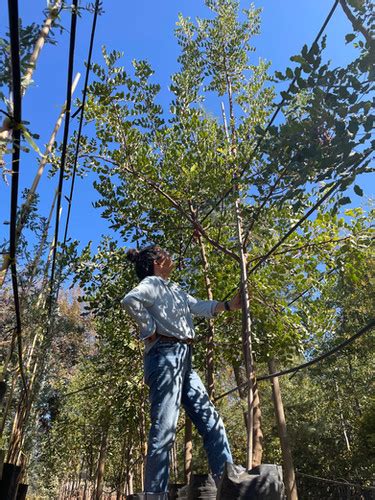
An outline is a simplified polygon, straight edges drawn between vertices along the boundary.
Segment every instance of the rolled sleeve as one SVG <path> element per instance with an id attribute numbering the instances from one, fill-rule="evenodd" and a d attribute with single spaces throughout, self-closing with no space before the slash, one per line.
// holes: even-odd
<path id="1" fill-rule="evenodd" d="M 188 294 L 188 299 L 189 307 L 191 314 L 204 317 L 211 318 L 215 316 L 215 309 L 219 301 L 213 300 L 200 300 L 195 298 Z"/>

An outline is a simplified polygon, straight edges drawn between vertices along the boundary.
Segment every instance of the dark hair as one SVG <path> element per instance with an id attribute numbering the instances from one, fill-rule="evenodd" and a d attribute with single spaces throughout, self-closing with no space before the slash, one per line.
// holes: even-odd
<path id="1" fill-rule="evenodd" d="M 163 250 L 159 246 L 155 245 L 150 245 L 140 250 L 130 249 L 127 253 L 127 259 L 131 262 L 135 264 L 135 270 L 138 277 L 141 280 L 148 276 L 154 276 L 154 261 L 163 255 Z"/>

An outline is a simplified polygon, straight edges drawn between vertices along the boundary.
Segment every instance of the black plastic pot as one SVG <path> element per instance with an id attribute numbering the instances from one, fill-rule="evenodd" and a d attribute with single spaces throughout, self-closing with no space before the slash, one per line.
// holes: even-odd
<path id="1" fill-rule="evenodd" d="M 192 474 L 191 479 L 189 484 L 187 500 L 216 500 L 216 496 L 217 490 L 215 482 L 211 475 L 205 474 Z"/>
<path id="2" fill-rule="evenodd" d="M 184 484 L 176 483 L 170 483 L 169 486 L 169 500 L 176 500 L 178 497 L 178 492 L 181 488 L 185 486 Z"/>
<path id="3" fill-rule="evenodd" d="M 0 500 L 12 500 L 16 499 L 17 492 L 17 488 L 21 471 L 21 467 L 13 464 L 5 463 L 4 464 L 2 478 L 0 482 Z"/>
<path id="4" fill-rule="evenodd" d="M 188 490 L 189 486 L 187 485 L 184 486 L 178 490 L 177 499 L 180 500 L 187 500 L 188 496 Z"/>
<path id="5" fill-rule="evenodd" d="M 25 500 L 28 488 L 28 485 L 22 483 L 18 485 L 17 495 L 16 500 Z"/>
<path id="6" fill-rule="evenodd" d="M 1 403 L 5 395 L 7 386 L 5 382 L 4 381 L 0 381 L 0 403 Z"/>
<path id="7" fill-rule="evenodd" d="M 281 467 L 273 464 L 265 464 L 254 468 L 249 471 L 244 470 L 240 467 L 227 463 L 225 469 L 222 480 L 219 485 L 217 497 L 218 500 L 284 500 L 285 496 L 284 487 L 282 477 Z"/>

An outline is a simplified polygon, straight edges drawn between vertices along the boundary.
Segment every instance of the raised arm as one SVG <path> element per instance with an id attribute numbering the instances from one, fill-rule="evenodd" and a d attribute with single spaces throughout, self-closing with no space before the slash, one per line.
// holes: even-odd
<path id="1" fill-rule="evenodd" d="M 241 308 L 241 298 L 239 293 L 229 301 L 224 302 L 220 302 L 215 300 L 200 300 L 188 295 L 189 308 L 192 314 L 196 315 L 210 318 L 216 315 L 221 312 L 228 311 L 234 311 Z"/>

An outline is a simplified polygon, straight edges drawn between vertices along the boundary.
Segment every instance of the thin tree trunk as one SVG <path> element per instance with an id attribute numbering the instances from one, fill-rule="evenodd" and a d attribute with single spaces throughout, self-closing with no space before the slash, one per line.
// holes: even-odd
<path id="1" fill-rule="evenodd" d="M 253 377 L 253 424 L 253 461 L 253 467 L 261 464 L 263 449 L 262 443 L 263 441 L 263 434 L 261 428 L 261 417 L 259 393 L 255 375 Z M 233 365 L 233 369 L 237 386 L 241 386 L 246 383 L 246 379 L 241 372 L 240 366 L 234 363 Z M 247 400 L 247 389 L 244 387 L 239 387 L 238 391 L 239 393 L 239 397 L 243 400 Z M 248 430 L 248 410 L 243 410 L 244 421 L 246 430 Z"/>
<path id="2" fill-rule="evenodd" d="M 171 482 L 177 482 L 178 474 L 177 454 L 176 445 L 176 440 L 175 440 L 172 447 L 170 452 L 171 456 Z"/>
<path id="3" fill-rule="evenodd" d="M 232 365 L 236 383 L 238 390 L 239 396 L 241 400 L 246 400 L 247 398 L 247 392 L 243 385 L 246 381 L 241 372 L 241 368 L 238 364 L 234 363 Z M 243 410 L 243 414 L 245 427 L 248 432 L 248 419 L 247 412 L 244 408 Z"/>
<path id="4" fill-rule="evenodd" d="M 354 399 L 357 416 L 361 417 L 362 415 L 362 411 L 361 407 L 356 390 L 357 386 L 353 376 L 353 368 L 350 355 L 349 352 L 346 356 L 347 362 L 348 360 L 349 375 L 351 386 L 351 390 Z"/>
<path id="5" fill-rule="evenodd" d="M 22 79 L 21 85 L 22 85 L 21 91 L 23 96 L 31 81 L 36 64 L 38 58 L 55 19 L 57 17 L 61 4 L 61 0 L 57 0 L 49 10 L 37 40 L 35 44 L 34 49 L 28 61 L 27 69 Z M 10 141 L 12 132 L 11 123 L 10 119 L 6 117 L 3 122 L 2 126 L 0 129 L 0 139 L 4 143 L 0 145 L 0 169 L 5 165 L 3 158 L 3 156 L 6 150 L 6 143 Z M 12 105 L 9 103 L 8 108 L 9 113 L 12 114 Z"/>
<path id="6" fill-rule="evenodd" d="M 128 490 L 128 494 L 133 494 L 133 483 L 132 476 L 133 478 L 132 467 L 132 459 L 133 445 L 129 445 L 131 446 L 128 446 L 127 455 L 127 463 L 126 474 L 125 483 L 127 484 Z"/>
<path id="7" fill-rule="evenodd" d="M 31 346 L 25 348 L 25 352 L 27 348 L 29 351 L 25 365 L 27 370 L 29 370 L 32 362 L 35 349 L 38 337 L 42 337 L 39 339 L 42 343 L 44 336 L 37 330 L 34 336 Z M 48 267 L 50 258 L 52 254 L 52 249 L 54 244 L 53 240 L 44 273 L 43 284 L 36 303 L 36 307 L 40 308 L 42 304 L 42 299 L 46 292 L 46 281 L 48 278 Z M 3 435 L 6 419 L 8 415 L 9 408 L 12 401 L 13 396 L 14 392 L 14 385 L 16 380 L 18 376 L 18 371 L 16 371 L 13 376 L 13 380 L 12 384 L 13 390 L 9 394 L 6 407 L 4 410 L 2 424 L 0 430 L 0 437 Z M 15 339 L 15 333 L 12 338 L 12 343 L 10 349 L 8 350 L 7 357 L 5 361 L 1 378 L 4 378 L 10 360 L 13 352 Z M 39 353 L 38 358 L 40 359 L 44 356 L 45 352 L 43 353 Z M 44 245 L 46 235 L 45 234 L 44 241 L 40 243 Z M 54 200 L 51 207 L 53 207 L 55 200 Z M 51 211 L 52 214 L 52 208 Z"/>
<path id="8" fill-rule="evenodd" d="M 24 390 L 21 392 L 21 396 L 13 422 L 12 431 L 9 442 L 8 457 L 8 462 L 17 464 L 19 460 L 23 441 L 25 437 L 25 432 L 29 416 L 31 412 L 32 405 L 39 392 L 39 387 L 37 382 L 41 373 L 43 373 L 46 360 L 46 346 L 44 346 L 35 360 L 29 382 L 28 389 L 28 396 L 26 399 Z"/>
<path id="9" fill-rule="evenodd" d="M 344 417 L 341 399 L 337 382 L 338 381 L 334 380 L 335 389 L 339 408 L 339 412 L 342 429 L 345 442 L 347 450 L 350 452 L 351 450 L 350 444 L 347 431 L 346 422 Z"/>
<path id="10" fill-rule="evenodd" d="M 184 448 L 184 480 L 187 485 L 190 480 L 192 472 L 192 422 L 186 414 L 185 416 L 185 425 Z"/>
<path id="11" fill-rule="evenodd" d="M 250 304 L 247 282 L 247 278 L 246 257 L 243 248 L 243 234 L 242 219 L 239 198 L 236 202 L 236 217 L 237 229 L 238 247 L 240 256 L 241 278 L 242 310 L 242 337 L 246 375 L 248 383 L 247 392 L 247 415 L 248 419 L 247 426 L 247 439 L 246 462 L 246 467 L 249 471 L 253 466 L 253 430 L 254 426 L 253 409 L 253 365 L 252 352 L 251 329 Z"/>
<path id="12" fill-rule="evenodd" d="M 66 112 L 66 102 L 64 105 L 57 120 L 49 141 L 44 152 L 43 156 L 40 161 L 38 169 L 28 193 L 25 203 L 21 206 L 19 219 L 16 230 L 16 238 L 18 240 L 22 232 L 23 227 L 40 180 L 46 165 L 47 165 L 56 140 L 56 137 Z M 5 253 L 0 271 L 0 288 L 3 286 L 8 268 L 9 268 L 10 264 L 9 254 Z M 74 93 L 80 77 L 78 72 L 72 85 L 72 94 Z"/>
<path id="13" fill-rule="evenodd" d="M 8 455 L 7 460 L 10 463 L 18 464 L 27 423 L 30 413 L 32 404 L 36 394 L 35 387 L 35 383 L 37 376 L 38 363 L 36 362 L 34 365 L 28 388 L 28 397 L 26 397 L 24 390 L 22 390 L 20 400 L 18 404 L 16 413 L 13 422 L 11 434 L 9 441 Z"/>
<path id="14" fill-rule="evenodd" d="M 213 350 L 214 346 L 214 340 L 215 330 L 214 323 L 212 319 L 207 320 L 208 331 L 207 340 L 206 363 L 206 381 L 208 394 L 211 399 L 215 398 L 214 397 L 214 354 Z M 205 245 L 202 237 L 199 233 L 198 240 L 203 266 L 203 271 L 206 289 L 207 296 L 208 300 L 213 300 L 213 294 L 211 282 L 209 274 L 209 265 L 207 257 Z"/>
<path id="15" fill-rule="evenodd" d="M 83 455 L 81 458 L 81 462 L 80 464 L 78 477 L 77 484 L 77 488 L 78 492 L 77 497 L 79 500 L 81 493 L 81 487 L 83 468 L 84 470 L 85 459 Z"/>
<path id="16" fill-rule="evenodd" d="M 25 94 L 26 90 L 30 83 L 32 78 L 33 73 L 35 69 L 37 60 L 44 45 L 49 33 L 52 26 L 57 16 L 58 16 L 61 5 L 61 0 L 57 0 L 48 10 L 48 14 L 45 20 L 42 28 L 39 34 L 39 36 L 35 44 L 34 49 L 29 59 L 27 69 L 24 76 L 22 80 L 23 95 Z"/>
<path id="17" fill-rule="evenodd" d="M 107 451 L 108 427 L 103 429 L 98 463 L 97 470 L 96 485 L 95 500 L 100 500 L 102 499 L 104 483 L 104 475 L 105 463 Z"/>
<path id="18" fill-rule="evenodd" d="M 48 218 L 44 227 L 41 239 L 39 243 L 39 246 L 32 263 L 30 271 L 30 276 L 26 284 L 25 289 L 24 296 L 27 297 L 31 288 L 33 279 L 35 277 L 40 260 L 44 250 L 45 245 L 47 240 L 50 223 L 53 215 L 54 210 L 57 197 L 57 191 L 56 189 L 50 210 Z"/>
<path id="19" fill-rule="evenodd" d="M 288 436 L 284 410 L 278 376 L 271 379 L 274 407 L 282 453 L 283 465 L 284 482 L 288 500 L 298 500 L 298 495 L 293 460 L 290 446 Z M 268 364 L 270 373 L 275 373 L 277 370 L 275 360 L 271 359 Z"/>
<path id="20" fill-rule="evenodd" d="M 263 433 L 261 427 L 261 414 L 260 399 L 257 381 L 255 374 L 254 370 L 252 375 L 253 403 L 253 463 L 253 467 L 262 464 L 263 448 Z"/>
<path id="21" fill-rule="evenodd" d="M 131 450 L 129 445 L 127 450 L 126 450 L 128 442 L 127 438 L 124 437 L 121 449 L 121 453 L 120 470 L 119 474 L 118 487 L 116 493 L 116 500 L 120 500 L 121 498 L 122 492 L 124 488 L 124 484 L 126 483 L 129 471 L 130 461 Z M 124 463 L 126 459 L 126 464 Z"/>
<path id="22" fill-rule="evenodd" d="M 244 358 L 247 382 L 247 439 L 246 462 L 247 469 L 251 469 L 252 467 L 261 463 L 262 453 L 262 435 L 260 419 L 261 416 L 258 392 L 254 393 L 255 374 L 253 364 L 251 331 L 252 325 L 250 311 L 250 301 L 247 280 L 247 265 L 243 239 L 244 238 L 239 186 L 235 186 L 238 192 L 238 197 L 235 203 L 235 210 L 237 233 L 238 248 L 240 260 L 241 278 L 242 310 L 242 335 Z M 229 104 L 230 128 L 230 135 L 227 127 L 224 107 L 222 104 L 222 111 L 224 119 L 224 125 L 226 134 L 231 146 L 231 153 L 235 158 L 236 152 L 236 133 L 233 100 L 233 90 L 230 76 L 226 70 L 227 91 Z M 234 171 L 232 180 L 236 181 L 236 172 Z"/>
<path id="23" fill-rule="evenodd" d="M 7 372 L 10 361 L 11 360 L 15 344 L 16 336 L 16 329 L 13 330 L 12 336 L 11 343 L 6 355 L 3 365 L 3 369 L 0 375 L 0 381 L 4 381 L 6 376 L 6 372 Z"/>
<path id="24" fill-rule="evenodd" d="M 84 486 L 82 498 L 82 500 L 86 500 L 86 496 L 88 483 L 87 477 L 85 477 Z"/>
<path id="25" fill-rule="evenodd" d="M 141 472 L 140 477 L 141 486 L 142 492 L 144 489 L 144 469 L 146 460 L 147 452 L 147 445 L 145 427 L 146 427 L 145 406 L 145 399 L 146 395 L 144 390 L 143 397 L 141 401 L 140 416 L 141 421 L 140 430 L 140 445 L 142 461 L 140 469 Z"/>
<path id="26" fill-rule="evenodd" d="M 51 246 L 49 254 L 47 260 L 44 272 L 44 276 L 43 281 L 39 295 L 37 299 L 36 307 L 44 309 L 45 305 L 46 289 L 47 291 L 48 270 L 49 262 L 51 257 L 54 244 L 54 240 L 53 239 Z M 42 349 L 38 354 L 35 361 L 32 378 L 29 382 L 29 390 L 32 391 L 35 378 L 36 374 L 36 369 L 40 360 L 44 363 L 46 353 L 46 349 Z M 14 391 L 10 392 L 10 398 L 8 398 L 7 409 L 4 413 L 3 418 L 3 422 L 1 428 L 0 436 L 1 438 L 5 425 L 6 419 L 8 414 L 8 410 L 11 404 Z M 28 370 L 30 369 L 35 348 L 35 344 L 33 349 L 31 349 L 30 354 L 26 362 L 26 366 Z M 36 343 L 39 332 L 37 332 L 33 340 L 33 344 Z M 44 335 L 41 333 L 40 344 L 41 346 L 44 339 Z M 18 376 L 18 371 L 16 371 L 14 375 L 14 382 Z M 29 410 L 25 412 L 23 419 L 31 409 L 31 405 Z M 19 408 L 20 414 L 24 412 Z M 30 402 L 32 398 L 30 393 Z M 17 434 L 16 428 L 14 428 L 14 429 Z M 60 217 L 61 215 L 61 209 L 60 211 Z M 43 296 L 44 298 L 44 304 L 43 301 Z M 22 402 L 25 404 L 25 401 Z M 11 354 L 11 352 L 7 355 Z"/>
<path id="27" fill-rule="evenodd" d="M 133 494 L 134 491 L 133 480 L 134 475 L 132 470 L 129 471 L 129 472 L 127 484 L 128 489 L 128 493 L 129 495 Z"/>

